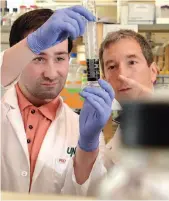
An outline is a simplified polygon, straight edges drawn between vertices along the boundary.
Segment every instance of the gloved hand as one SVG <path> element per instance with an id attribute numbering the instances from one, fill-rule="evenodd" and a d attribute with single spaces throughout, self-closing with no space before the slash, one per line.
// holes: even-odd
<path id="1" fill-rule="evenodd" d="M 88 10 L 81 6 L 73 6 L 73 7 L 57 10 L 42 26 L 32 33 L 28 35 L 27 40 L 28 45 L 31 50 L 36 54 L 38 54 L 42 51 L 63 41 L 69 37 L 73 40 L 74 39 L 84 34 L 85 29 L 86 21 L 93 21 L 96 19 L 95 18 Z"/>
<path id="2" fill-rule="evenodd" d="M 153 93 L 153 90 L 149 88 L 144 86 L 145 85 L 141 84 L 133 79 L 125 77 L 126 76 L 121 75 L 120 74 L 118 79 L 122 82 L 121 83 L 128 88 L 130 88 L 130 93 L 128 93 L 128 95 L 124 98 L 128 99 L 127 98 L 134 100 L 137 100 L 145 98 L 151 97 Z"/>
<path id="3" fill-rule="evenodd" d="M 96 87 L 87 87 L 79 94 L 84 98 L 85 98 L 84 104 L 80 114 L 80 120 L 79 118 L 80 124 L 80 135 L 78 143 L 79 147 L 83 150 L 88 152 L 96 150 L 99 144 L 99 137 L 101 132 L 103 128 L 107 122 L 111 114 L 111 110 L 112 102 L 114 98 L 114 92 L 111 86 L 107 82 L 103 80 L 98 80 L 99 84 L 102 88 Z"/>

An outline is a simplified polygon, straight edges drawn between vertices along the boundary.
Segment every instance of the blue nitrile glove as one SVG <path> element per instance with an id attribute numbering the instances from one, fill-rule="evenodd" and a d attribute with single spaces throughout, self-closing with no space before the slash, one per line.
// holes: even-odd
<path id="1" fill-rule="evenodd" d="M 81 6 L 74 6 L 72 7 L 58 10 L 54 12 L 54 13 L 42 26 L 32 33 L 28 35 L 27 40 L 28 45 L 31 50 L 36 54 L 38 54 L 42 51 L 59 43 L 60 43 L 69 37 L 73 40 L 74 39 L 84 34 L 85 29 L 86 21 L 93 21 L 96 19 L 95 18 L 88 10 Z"/>
<path id="2" fill-rule="evenodd" d="M 80 93 L 81 96 L 85 98 L 84 104 L 80 114 L 80 120 L 79 118 L 80 124 L 80 135 L 78 143 L 79 147 L 83 150 L 88 152 L 96 150 L 99 144 L 99 137 L 101 132 L 103 128 L 107 122 L 111 114 L 111 108 L 114 97 L 114 92 L 111 86 L 107 82 L 103 80 L 99 80 L 99 85 L 102 87 L 87 87 L 81 92 Z"/>

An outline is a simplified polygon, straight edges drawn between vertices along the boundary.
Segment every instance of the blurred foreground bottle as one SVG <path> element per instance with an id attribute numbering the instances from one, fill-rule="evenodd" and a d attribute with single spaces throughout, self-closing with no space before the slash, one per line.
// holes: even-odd
<path id="1" fill-rule="evenodd" d="M 135 102 L 127 102 L 123 106 L 123 111 L 120 124 L 121 130 L 121 154 L 122 156 L 120 164 L 114 166 L 107 176 L 102 182 L 99 189 L 99 199 L 113 199 L 117 200 L 120 199 L 124 200 L 128 199 L 154 200 L 158 199 L 161 200 L 165 199 L 169 200 L 169 126 L 168 122 L 169 108 L 169 99 L 155 98 L 154 99 L 145 101 Z"/>

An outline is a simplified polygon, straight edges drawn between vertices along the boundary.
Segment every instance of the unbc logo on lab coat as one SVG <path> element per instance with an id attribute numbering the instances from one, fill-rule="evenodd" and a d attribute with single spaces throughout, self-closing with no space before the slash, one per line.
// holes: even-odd
<path id="1" fill-rule="evenodd" d="M 67 154 L 71 155 L 70 156 L 71 158 L 74 154 L 75 156 L 76 151 L 76 147 L 68 147 L 67 150 Z"/>

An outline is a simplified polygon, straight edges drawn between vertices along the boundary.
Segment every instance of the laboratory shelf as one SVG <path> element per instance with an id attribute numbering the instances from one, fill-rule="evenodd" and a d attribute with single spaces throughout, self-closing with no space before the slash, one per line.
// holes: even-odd
<path id="1" fill-rule="evenodd" d="M 138 28 L 139 32 L 169 32 L 169 23 L 167 24 L 142 24 L 138 25 Z"/>
<path id="2" fill-rule="evenodd" d="M 5 26 L 1 26 L 1 33 L 9 33 L 11 29 L 11 26 L 7 26 L 3 25 Z"/>
<path id="3" fill-rule="evenodd" d="M 164 75 L 166 74 L 162 75 L 159 75 L 156 77 L 161 78 L 169 78 L 169 75 L 168 74 Z"/>
<path id="4" fill-rule="evenodd" d="M 169 23 L 167 24 L 142 24 L 138 25 L 138 28 L 139 32 L 169 32 Z M 8 33 L 10 31 L 11 27 L 12 26 L 1 26 L 1 32 L 4 33 Z"/>

